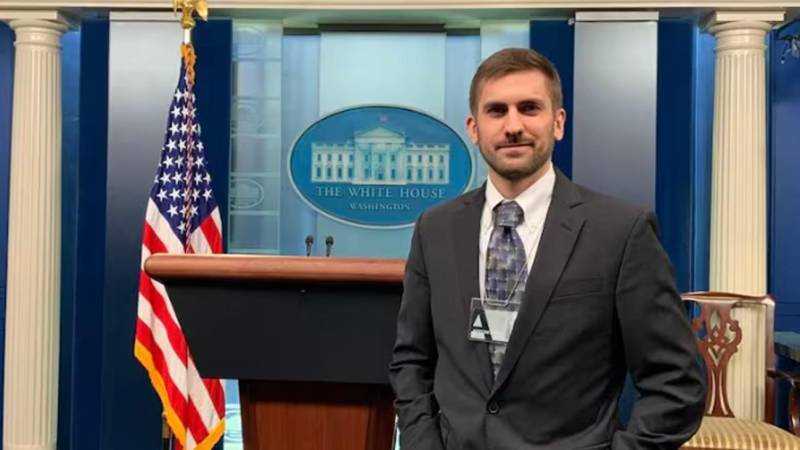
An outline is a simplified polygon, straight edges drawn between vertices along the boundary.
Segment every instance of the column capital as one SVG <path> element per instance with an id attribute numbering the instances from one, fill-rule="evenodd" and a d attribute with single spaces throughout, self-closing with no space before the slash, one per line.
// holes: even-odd
<path id="1" fill-rule="evenodd" d="M 15 30 L 28 27 L 41 28 L 50 29 L 62 33 L 69 29 L 75 29 L 79 26 L 77 20 L 70 15 L 58 10 L 4 10 L 0 9 L 0 21 L 5 21 Z"/>
<path id="2" fill-rule="evenodd" d="M 772 24 L 784 21 L 785 12 L 780 10 L 754 11 L 726 11 L 722 10 L 711 13 L 704 22 L 704 29 L 717 38 L 716 52 L 737 51 L 751 51 L 762 52 L 766 49 L 765 39 L 766 35 L 772 28 Z"/>
<path id="3" fill-rule="evenodd" d="M 715 34 L 720 31 L 736 29 L 765 29 L 766 32 L 771 28 L 771 24 L 785 21 L 785 11 L 781 10 L 765 10 L 761 11 L 753 10 L 718 10 L 711 13 L 707 16 L 703 22 L 703 28 L 710 33 Z"/>

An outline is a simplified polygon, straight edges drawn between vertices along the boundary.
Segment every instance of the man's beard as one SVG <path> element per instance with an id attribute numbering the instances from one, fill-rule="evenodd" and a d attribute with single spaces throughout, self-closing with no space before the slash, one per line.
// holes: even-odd
<path id="1" fill-rule="evenodd" d="M 551 143 L 543 148 L 537 149 L 534 143 L 529 143 L 533 150 L 533 155 L 529 158 L 524 165 L 520 165 L 504 166 L 497 154 L 500 149 L 495 149 L 493 153 L 489 153 L 480 148 L 481 153 L 484 159 L 491 169 L 503 178 L 510 181 L 517 181 L 528 177 L 532 175 L 542 168 L 551 158 L 553 151 L 554 143 Z M 514 145 L 514 143 L 509 143 L 509 145 Z"/>

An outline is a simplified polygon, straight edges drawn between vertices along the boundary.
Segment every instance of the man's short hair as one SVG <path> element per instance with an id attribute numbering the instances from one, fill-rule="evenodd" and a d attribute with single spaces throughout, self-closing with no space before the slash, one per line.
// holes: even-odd
<path id="1" fill-rule="evenodd" d="M 561 81 L 557 70 L 551 61 L 541 54 L 532 49 L 518 48 L 506 48 L 493 54 L 481 63 L 472 79 L 469 95 L 469 102 L 471 113 L 476 114 L 479 94 L 486 82 L 514 73 L 528 71 L 538 71 L 544 74 L 549 80 L 549 89 L 554 111 L 563 107 L 563 98 Z"/>

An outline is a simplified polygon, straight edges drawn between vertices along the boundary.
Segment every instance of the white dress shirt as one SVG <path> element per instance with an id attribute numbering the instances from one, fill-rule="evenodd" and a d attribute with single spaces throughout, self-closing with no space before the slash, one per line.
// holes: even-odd
<path id="1" fill-rule="evenodd" d="M 506 199 L 502 196 L 489 178 L 487 178 L 485 200 L 480 223 L 479 258 L 479 282 L 480 292 L 483 297 L 485 293 L 486 258 L 490 237 L 494 227 L 493 208 L 501 202 L 516 201 L 524 212 L 524 220 L 516 228 L 525 248 L 527 268 L 529 274 L 533 265 L 542 233 L 544 221 L 550 205 L 555 181 L 555 172 L 551 163 L 548 171 L 536 182 L 513 199 Z M 519 289 L 524 289 L 524 281 L 522 281 Z"/>

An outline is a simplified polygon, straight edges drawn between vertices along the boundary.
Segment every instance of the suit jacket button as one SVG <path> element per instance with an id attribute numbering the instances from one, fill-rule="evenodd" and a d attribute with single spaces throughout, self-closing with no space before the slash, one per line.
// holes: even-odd
<path id="1" fill-rule="evenodd" d="M 498 413 L 500 409 L 499 404 L 495 401 L 493 401 L 488 404 L 487 409 L 488 412 L 493 415 Z"/>

